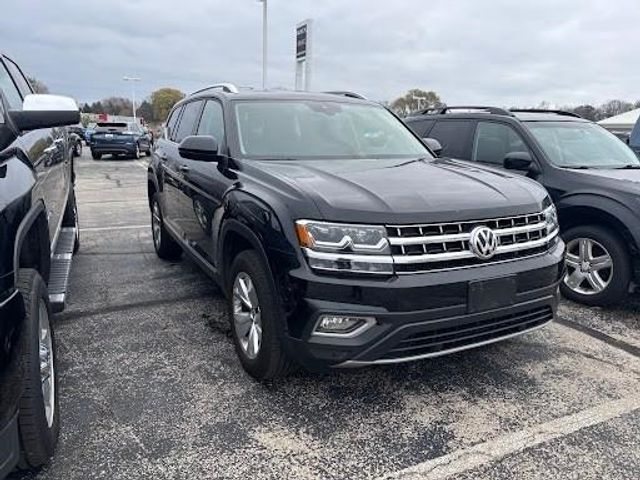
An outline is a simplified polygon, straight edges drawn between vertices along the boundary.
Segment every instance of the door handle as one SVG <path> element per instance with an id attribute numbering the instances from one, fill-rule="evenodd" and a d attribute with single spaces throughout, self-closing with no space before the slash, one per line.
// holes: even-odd
<path id="1" fill-rule="evenodd" d="M 190 171 L 190 169 L 186 164 L 185 166 L 184 164 L 179 166 L 179 171 L 183 173 L 186 173 Z"/>

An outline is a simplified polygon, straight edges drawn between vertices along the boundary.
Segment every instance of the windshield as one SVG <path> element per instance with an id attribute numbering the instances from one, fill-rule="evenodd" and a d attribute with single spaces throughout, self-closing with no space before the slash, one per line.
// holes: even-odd
<path id="1" fill-rule="evenodd" d="M 612 134 L 600 126 L 591 123 L 571 122 L 527 122 L 527 126 L 539 143 L 553 164 L 560 167 L 573 168 L 618 168 L 630 165 L 640 165 L 640 161 L 628 146 Z"/>
<path id="2" fill-rule="evenodd" d="M 353 104 L 328 101 L 285 100 L 281 101 L 238 101 L 235 108 L 241 154 L 248 157 L 274 159 L 292 158 L 299 159 L 330 158 L 392 158 L 429 157 L 429 153 L 422 143 L 399 121 L 383 107 L 371 105 Z"/>

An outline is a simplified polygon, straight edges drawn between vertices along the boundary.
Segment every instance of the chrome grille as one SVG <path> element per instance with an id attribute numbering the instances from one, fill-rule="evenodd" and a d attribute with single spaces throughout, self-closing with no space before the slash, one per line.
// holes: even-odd
<path id="1" fill-rule="evenodd" d="M 542 253 L 549 248 L 549 244 L 557 234 L 557 229 L 552 232 L 547 232 L 547 224 L 543 213 L 535 213 L 521 216 L 484 220 L 436 224 L 401 226 L 386 226 L 396 273 L 409 273 L 451 268 L 457 268 L 515 259 Z M 488 260 L 480 260 L 472 252 L 469 245 L 472 230 L 479 226 L 486 226 L 492 229 L 498 238 L 498 247 L 494 256 Z"/>

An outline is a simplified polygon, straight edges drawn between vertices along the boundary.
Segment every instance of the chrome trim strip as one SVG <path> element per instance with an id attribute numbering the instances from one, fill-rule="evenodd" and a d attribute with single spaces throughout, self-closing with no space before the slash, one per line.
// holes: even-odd
<path id="1" fill-rule="evenodd" d="M 446 234 L 429 236 L 409 237 L 389 237 L 389 244 L 396 245 L 402 246 L 452 242 L 459 241 L 468 241 L 470 238 L 470 233 L 460 233 L 456 234 Z M 499 236 L 526 233 L 545 229 L 547 226 L 547 222 L 539 222 L 539 223 L 501 229 L 493 229 L 494 233 Z"/>
<path id="2" fill-rule="evenodd" d="M 478 258 L 469 250 L 464 250 L 466 251 L 432 254 L 410 255 L 393 255 L 393 262 L 402 265 L 426 263 L 472 258 Z M 510 245 L 506 245 L 500 246 L 496 249 L 495 256 L 502 254 L 543 246 L 554 238 L 558 233 L 557 229 L 541 239 Z"/>
<path id="3" fill-rule="evenodd" d="M 15 296 L 19 293 L 18 289 L 15 289 L 13 293 L 7 298 L 4 301 L 0 302 L 0 308 L 4 307 L 7 304 L 11 301 L 12 301 Z"/>
<path id="4" fill-rule="evenodd" d="M 334 366 L 334 368 L 349 368 L 373 365 L 395 364 L 402 363 L 446 355 L 473 348 L 479 347 L 511 338 L 538 330 L 552 323 L 555 318 L 555 313 L 552 319 L 542 324 L 526 330 L 499 337 L 492 339 L 438 352 L 399 358 L 397 359 L 384 359 L 369 361 L 350 360 Z"/>
<path id="5" fill-rule="evenodd" d="M 532 216 L 543 215 L 543 212 L 538 211 L 526 214 L 512 216 L 491 218 L 487 219 L 454 221 L 430 223 L 410 224 L 399 224 L 387 225 L 387 228 L 392 228 L 397 229 L 419 227 L 446 226 L 460 224 L 481 224 L 487 222 L 509 220 L 524 218 Z"/>

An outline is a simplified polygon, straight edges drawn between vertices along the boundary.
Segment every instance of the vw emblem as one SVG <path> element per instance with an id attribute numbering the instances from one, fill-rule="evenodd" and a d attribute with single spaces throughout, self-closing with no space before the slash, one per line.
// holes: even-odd
<path id="1" fill-rule="evenodd" d="M 474 255 L 480 259 L 485 260 L 489 259 L 494 256 L 495 253 L 498 246 L 498 239 L 493 230 L 485 226 L 478 226 L 471 231 L 470 242 L 470 248 Z"/>

